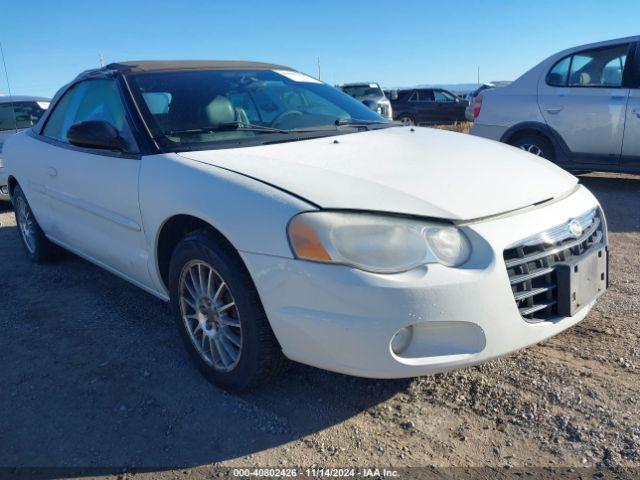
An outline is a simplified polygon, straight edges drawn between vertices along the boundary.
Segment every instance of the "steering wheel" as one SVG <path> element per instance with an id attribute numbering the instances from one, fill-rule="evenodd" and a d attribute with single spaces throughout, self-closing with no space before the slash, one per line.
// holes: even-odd
<path id="1" fill-rule="evenodd" d="M 277 115 L 274 118 L 271 123 L 271 127 L 278 128 L 278 124 L 282 122 L 286 117 L 293 116 L 301 116 L 304 114 L 303 113 L 297 110 L 286 110 Z"/>

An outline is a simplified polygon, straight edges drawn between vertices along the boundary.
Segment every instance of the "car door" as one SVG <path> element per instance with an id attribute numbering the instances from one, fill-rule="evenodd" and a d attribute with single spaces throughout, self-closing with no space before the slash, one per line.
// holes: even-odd
<path id="1" fill-rule="evenodd" d="M 615 168 L 619 165 L 624 129 L 627 101 L 630 90 L 623 85 L 624 71 L 629 44 L 622 44 L 576 52 L 561 59 L 552 66 L 547 75 L 541 78 L 538 90 L 538 102 L 545 121 L 561 136 L 569 150 L 573 161 L 581 164 L 605 165 Z"/>
<path id="2" fill-rule="evenodd" d="M 416 115 L 419 124 L 433 124 L 437 122 L 436 108 L 434 98 L 434 93 L 432 89 L 420 89 L 416 91 L 418 100 L 417 107 L 418 111 Z"/>
<path id="3" fill-rule="evenodd" d="M 436 103 L 437 120 L 448 123 L 458 121 L 463 117 L 464 111 L 464 107 L 461 108 L 461 104 L 460 100 L 456 98 L 456 96 L 445 90 L 435 89 L 433 90 L 435 105 Z"/>
<path id="4" fill-rule="evenodd" d="M 142 284 L 150 284 L 147 266 L 147 252 L 138 200 L 138 181 L 140 166 L 140 157 L 130 129 L 130 125 L 118 85 L 114 79 L 92 79 L 80 82 L 69 89 L 54 108 L 42 129 L 41 136 L 48 146 L 43 154 L 46 164 L 47 177 L 45 188 L 51 207 L 51 223 L 47 232 L 54 240 L 110 269 Z M 77 147 L 68 143 L 67 134 L 70 127 L 76 123 L 90 120 L 101 120 L 109 122 L 126 142 L 126 151 L 117 151 Z"/>
<path id="5" fill-rule="evenodd" d="M 420 107 L 417 90 L 412 90 L 404 93 L 403 98 L 403 103 L 404 111 L 412 116 L 417 126 L 421 123 L 420 111 Z M 397 112 L 400 113 L 400 111 Z"/>
<path id="6" fill-rule="evenodd" d="M 636 44 L 633 49 L 634 53 L 627 65 L 628 70 L 626 78 L 630 88 L 630 92 L 627 105 L 627 110 L 621 160 L 621 169 L 627 171 L 640 172 L 640 44 Z"/>

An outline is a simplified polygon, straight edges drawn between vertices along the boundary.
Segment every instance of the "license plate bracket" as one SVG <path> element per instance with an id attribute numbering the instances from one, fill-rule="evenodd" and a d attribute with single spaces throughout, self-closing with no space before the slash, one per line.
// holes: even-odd
<path id="1" fill-rule="evenodd" d="M 578 257 L 556 264 L 557 286 L 557 300 L 558 314 L 562 316 L 573 316 L 577 311 L 597 298 L 606 291 L 608 283 L 608 261 L 607 248 L 603 247 L 590 253 L 585 257 Z"/>

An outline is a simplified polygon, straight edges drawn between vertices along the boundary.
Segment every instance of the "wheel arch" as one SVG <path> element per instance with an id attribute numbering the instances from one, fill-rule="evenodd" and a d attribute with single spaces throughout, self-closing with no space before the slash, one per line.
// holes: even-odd
<path id="1" fill-rule="evenodd" d="M 243 266 L 244 263 L 238 251 L 228 238 L 222 232 L 209 222 L 197 216 L 189 214 L 174 214 L 166 219 L 160 226 L 156 237 L 154 253 L 155 263 L 160 280 L 167 293 L 169 290 L 169 268 L 172 255 L 178 243 L 189 235 L 199 231 L 206 231 L 208 235 L 212 236 L 218 244 L 236 256 Z"/>
<path id="2" fill-rule="evenodd" d="M 520 136 L 531 134 L 541 136 L 551 142 L 555 155 L 556 163 L 565 163 L 570 157 L 570 150 L 558 132 L 547 124 L 539 122 L 523 122 L 513 126 L 506 130 L 500 139 L 501 142 L 509 144 Z"/>
<path id="3" fill-rule="evenodd" d="M 506 130 L 499 141 L 505 143 L 509 143 L 522 135 L 532 134 L 544 137 L 552 141 L 552 130 L 548 125 L 537 122 L 525 122 L 513 126 Z"/>
<path id="4" fill-rule="evenodd" d="M 11 176 L 8 177 L 8 186 L 10 198 L 14 197 L 13 196 L 13 193 L 15 189 L 19 184 L 19 183 L 15 177 L 11 175 Z"/>

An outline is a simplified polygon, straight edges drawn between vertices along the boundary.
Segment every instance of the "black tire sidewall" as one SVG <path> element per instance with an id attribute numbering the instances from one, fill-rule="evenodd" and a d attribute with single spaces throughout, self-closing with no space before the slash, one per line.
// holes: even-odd
<path id="1" fill-rule="evenodd" d="M 176 248 L 172 256 L 169 275 L 170 296 L 172 313 L 180 331 L 181 336 L 192 358 L 204 376 L 218 386 L 231 391 L 243 391 L 252 387 L 261 361 L 261 344 L 257 324 L 267 321 L 254 285 L 245 267 L 234 254 L 221 247 L 213 240 L 204 234 L 193 234 L 181 241 Z M 185 264 L 193 260 L 201 260 L 209 264 L 222 278 L 230 289 L 238 310 L 242 332 L 242 347 L 240 359 L 236 367 L 228 372 L 217 371 L 203 360 L 192 342 L 181 315 L 179 297 L 179 286 L 180 276 Z"/>

